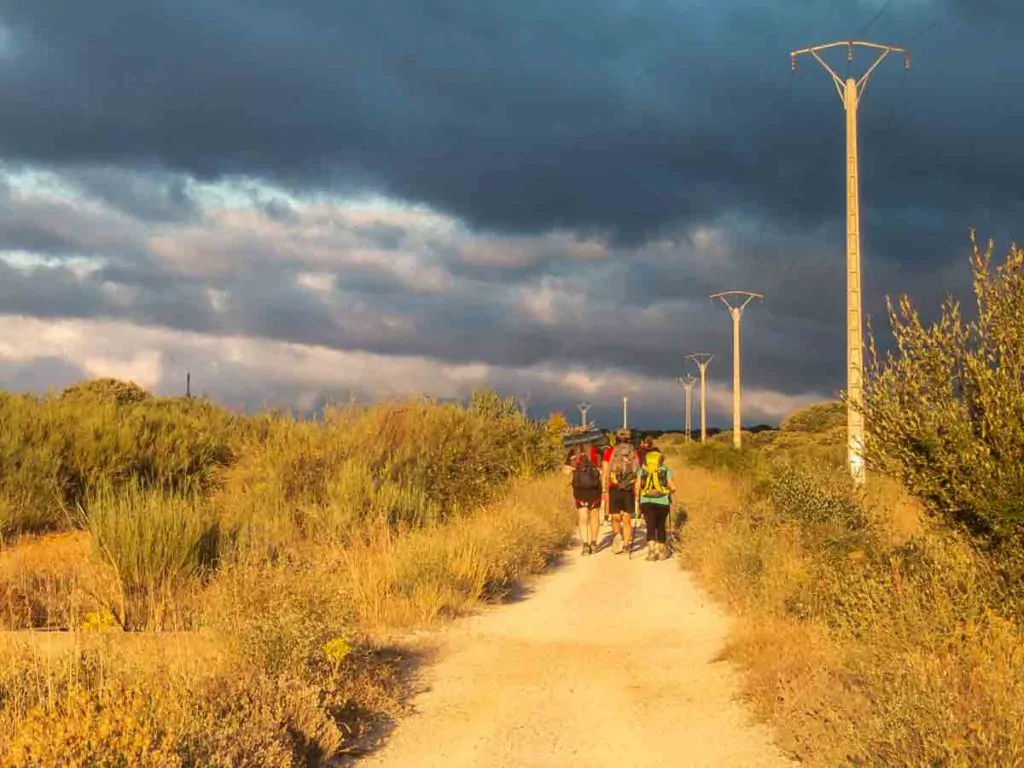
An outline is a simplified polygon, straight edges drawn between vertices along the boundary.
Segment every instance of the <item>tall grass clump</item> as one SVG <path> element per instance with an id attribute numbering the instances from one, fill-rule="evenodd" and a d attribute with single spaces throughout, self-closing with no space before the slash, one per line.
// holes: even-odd
<path id="1" fill-rule="evenodd" d="M 119 624 L 128 631 L 163 626 L 165 615 L 176 605 L 178 597 L 202 574 L 211 570 L 217 562 L 219 529 L 197 495 L 177 496 L 131 484 L 116 491 L 108 487 L 97 490 L 87 501 L 87 511 L 83 515 L 95 549 L 101 559 L 112 567 L 120 587 L 117 602 L 110 607 Z"/>

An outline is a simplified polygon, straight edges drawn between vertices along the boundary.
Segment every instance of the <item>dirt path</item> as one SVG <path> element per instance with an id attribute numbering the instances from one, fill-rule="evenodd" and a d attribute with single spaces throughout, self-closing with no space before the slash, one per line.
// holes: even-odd
<path id="1" fill-rule="evenodd" d="M 703 596 L 674 559 L 650 564 L 637 552 L 631 561 L 607 548 L 592 557 L 581 557 L 577 548 L 554 573 L 539 579 L 528 598 L 460 621 L 439 636 L 441 647 L 438 661 L 423 671 L 424 690 L 413 701 L 416 713 L 401 722 L 381 751 L 358 762 L 359 766 L 488 766 L 612 766 L 616 768 L 658 766 L 789 766 L 773 746 L 765 728 L 753 725 L 736 697 L 737 675 L 727 664 L 716 662 L 728 629 L 727 618 Z"/>

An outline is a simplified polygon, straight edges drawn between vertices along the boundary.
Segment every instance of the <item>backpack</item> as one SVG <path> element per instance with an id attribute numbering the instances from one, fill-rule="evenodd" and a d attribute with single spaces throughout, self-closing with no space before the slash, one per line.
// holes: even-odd
<path id="1" fill-rule="evenodd" d="M 589 452 L 584 452 L 577 456 L 573 466 L 572 479 L 572 486 L 574 491 L 597 490 L 601 488 L 601 477 L 599 471 L 592 461 Z"/>
<path id="2" fill-rule="evenodd" d="M 660 451 L 652 449 L 645 454 L 644 462 L 641 472 L 641 495 L 650 498 L 662 498 L 670 495 L 667 483 L 667 469 L 664 464 L 664 458 Z"/>
<path id="3" fill-rule="evenodd" d="M 635 450 L 630 443 L 625 442 L 617 444 L 613 450 L 610 461 L 611 480 L 618 488 L 631 489 L 635 481 L 639 468 Z"/>

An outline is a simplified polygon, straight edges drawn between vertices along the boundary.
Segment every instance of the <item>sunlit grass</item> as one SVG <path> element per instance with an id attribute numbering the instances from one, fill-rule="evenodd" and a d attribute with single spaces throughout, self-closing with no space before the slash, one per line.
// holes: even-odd
<path id="1" fill-rule="evenodd" d="M 388 647 L 397 633 L 436 626 L 504 595 L 518 579 L 543 569 L 572 536 L 573 515 L 564 478 L 548 475 L 560 453 L 546 425 L 529 422 L 492 393 L 477 393 L 470 408 L 414 402 L 328 410 L 320 421 L 299 422 L 271 413 L 232 416 L 207 403 L 154 398 L 116 382 L 102 382 L 57 398 L 0 397 L 0 467 L 0 508 L 8 538 L 0 554 L 0 620 L 7 629 L 65 629 L 60 633 L 13 633 L 0 652 L 0 765 L 311 766 L 353 746 L 378 718 L 397 716 L 404 683 L 397 670 L 401 657 Z M 72 527 L 80 530 L 33 539 L 38 532 Z"/>
<path id="2" fill-rule="evenodd" d="M 841 435 L 830 428 L 827 407 L 787 422 L 803 431 L 783 431 L 764 440 L 745 457 L 720 458 L 728 447 L 686 447 L 676 460 L 683 464 L 678 482 L 690 516 L 679 543 L 682 563 L 696 572 L 702 584 L 741 617 L 727 655 L 746 669 L 747 693 L 759 714 L 774 725 L 781 744 L 808 765 L 1024 766 L 1024 634 L 992 566 L 964 534 L 927 520 L 920 505 L 893 481 L 873 475 L 866 493 L 854 492 L 843 466 Z"/>

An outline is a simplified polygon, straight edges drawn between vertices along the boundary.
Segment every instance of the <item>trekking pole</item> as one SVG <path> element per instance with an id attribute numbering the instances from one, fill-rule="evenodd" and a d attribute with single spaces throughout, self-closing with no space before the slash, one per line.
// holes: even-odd
<path id="1" fill-rule="evenodd" d="M 666 546 L 671 549 L 673 554 L 674 554 L 674 525 L 674 498 L 671 493 L 669 496 L 669 508 L 668 517 L 666 525 Z"/>
<path id="2" fill-rule="evenodd" d="M 634 547 L 633 541 L 638 527 L 639 509 L 639 501 L 638 497 L 635 497 L 634 504 L 634 508 L 631 523 L 632 527 L 629 544 L 628 559 L 631 560 Z"/>

